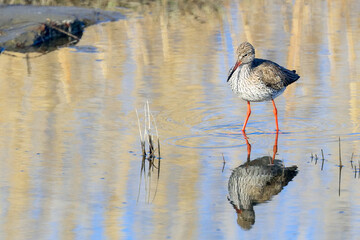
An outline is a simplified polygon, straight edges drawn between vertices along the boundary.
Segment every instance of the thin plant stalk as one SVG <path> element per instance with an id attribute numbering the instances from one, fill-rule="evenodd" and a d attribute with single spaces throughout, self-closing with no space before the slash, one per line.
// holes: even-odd
<path id="1" fill-rule="evenodd" d="M 340 167 L 344 166 L 342 165 L 341 154 L 341 141 L 339 136 L 339 165 Z"/>

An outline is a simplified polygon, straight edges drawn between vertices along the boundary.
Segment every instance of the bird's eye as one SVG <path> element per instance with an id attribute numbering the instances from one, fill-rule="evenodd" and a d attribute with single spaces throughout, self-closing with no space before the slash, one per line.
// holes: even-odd
<path id="1" fill-rule="evenodd" d="M 242 57 L 245 57 L 249 54 L 246 54 Z"/>

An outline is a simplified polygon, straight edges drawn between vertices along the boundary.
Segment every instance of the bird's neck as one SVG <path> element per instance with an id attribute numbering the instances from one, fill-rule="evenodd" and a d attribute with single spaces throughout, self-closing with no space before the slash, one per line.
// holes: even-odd
<path id="1" fill-rule="evenodd" d="M 240 71 L 239 74 L 239 78 L 242 79 L 247 79 L 249 76 L 252 68 L 251 65 L 252 67 L 252 62 L 248 62 L 250 63 L 245 63 L 239 66 L 240 69 L 238 70 Z"/>

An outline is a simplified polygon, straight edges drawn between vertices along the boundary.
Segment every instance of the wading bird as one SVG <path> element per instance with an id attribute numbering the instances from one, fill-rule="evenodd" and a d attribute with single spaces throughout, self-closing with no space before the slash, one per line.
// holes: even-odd
<path id="1" fill-rule="evenodd" d="M 255 49 L 249 42 L 242 42 L 237 49 L 237 60 L 235 66 L 230 69 L 227 81 L 230 85 L 234 93 L 247 102 L 247 115 L 242 130 L 245 131 L 246 125 L 250 116 L 251 112 L 250 102 L 272 101 L 273 105 L 273 110 L 275 118 L 276 127 L 276 131 L 279 131 L 278 123 L 277 110 L 274 99 L 282 93 L 283 93 L 287 86 L 299 79 L 299 76 L 295 70 L 289 70 L 269 60 L 255 58 Z"/>

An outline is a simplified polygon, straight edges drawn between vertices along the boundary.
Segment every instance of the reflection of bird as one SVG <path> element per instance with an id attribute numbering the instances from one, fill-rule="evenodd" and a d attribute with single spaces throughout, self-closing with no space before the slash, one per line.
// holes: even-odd
<path id="1" fill-rule="evenodd" d="M 271 165 L 272 159 L 270 156 L 265 156 L 246 163 L 234 169 L 229 179 L 228 184 L 229 197 L 228 198 L 236 211 L 238 216 L 237 221 L 240 226 L 244 229 L 250 229 L 255 222 L 255 213 L 253 207 L 255 204 L 262 203 L 269 200 L 274 195 L 278 194 L 282 189 L 285 186 L 297 175 L 297 166 L 285 167 L 280 160 L 275 160 Z"/>
<path id="2" fill-rule="evenodd" d="M 242 130 L 245 131 L 247 122 L 251 113 L 250 102 L 272 101 L 273 105 L 276 125 L 276 130 L 279 130 L 278 124 L 277 111 L 274 99 L 282 93 L 288 85 L 299 79 L 299 75 L 297 75 L 295 70 L 291 71 L 271 61 L 262 59 L 255 58 L 255 49 L 250 43 L 246 42 L 240 44 L 237 50 L 237 61 L 234 67 L 230 70 L 227 81 L 228 81 L 234 93 L 247 102 L 248 106 L 247 115 Z"/>

